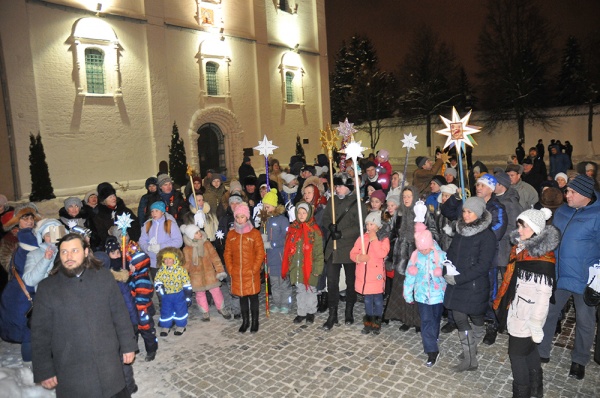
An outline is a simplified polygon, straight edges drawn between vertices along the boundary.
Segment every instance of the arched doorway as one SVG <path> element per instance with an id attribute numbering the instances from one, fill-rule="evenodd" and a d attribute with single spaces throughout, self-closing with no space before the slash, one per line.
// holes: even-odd
<path id="1" fill-rule="evenodd" d="M 198 135 L 197 144 L 201 176 L 203 178 L 204 178 L 208 169 L 213 169 L 219 173 L 226 174 L 225 152 L 224 143 L 224 138 L 220 128 L 216 124 L 210 123 L 205 123 L 197 131 Z"/>

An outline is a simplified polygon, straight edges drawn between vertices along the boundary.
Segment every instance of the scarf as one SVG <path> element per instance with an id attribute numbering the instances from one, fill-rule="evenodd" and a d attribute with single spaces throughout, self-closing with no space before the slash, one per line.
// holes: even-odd
<path id="1" fill-rule="evenodd" d="M 296 220 L 289 226 L 284 249 L 284 254 L 282 262 L 282 276 L 286 276 L 289 271 L 289 267 L 293 256 L 296 252 L 298 245 L 302 246 L 303 262 L 302 268 L 303 278 L 303 283 L 308 291 L 310 276 L 312 269 L 312 254 L 315 235 L 311 235 L 310 232 L 315 231 L 317 238 L 320 238 L 320 230 L 312 216 L 307 222 L 301 222 Z"/>
<path id="2" fill-rule="evenodd" d="M 553 293 L 556 288 L 555 283 L 555 264 L 541 260 L 537 261 L 517 261 L 506 293 L 507 299 L 507 303 L 511 303 L 514 299 L 516 292 L 516 287 L 517 279 L 520 278 L 526 281 L 532 280 L 537 283 L 540 282 L 552 287 Z M 554 302 L 554 295 L 552 295 L 550 302 Z"/>
<path id="3" fill-rule="evenodd" d="M 183 239 L 186 246 L 192 248 L 192 262 L 195 267 L 199 264 L 199 259 L 205 256 L 204 243 L 206 242 L 206 238 L 205 234 L 201 232 L 203 238 L 199 240 L 193 239 L 189 239 L 184 233 Z"/>
<path id="4" fill-rule="evenodd" d="M 234 230 L 240 234 L 249 233 L 253 228 L 252 224 L 248 221 L 247 222 L 243 224 L 239 224 L 236 222 L 234 222 Z"/>

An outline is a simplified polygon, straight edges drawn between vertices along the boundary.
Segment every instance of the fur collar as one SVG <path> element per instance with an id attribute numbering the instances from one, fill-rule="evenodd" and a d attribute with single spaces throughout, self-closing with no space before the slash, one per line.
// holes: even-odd
<path id="1" fill-rule="evenodd" d="M 522 243 L 523 247 L 528 251 L 531 256 L 535 257 L 539 257 L 557 248 L 560 242 L 561 235 L 558 229 L 552 225 L 547 225 L 541 232 L 539 235 L 534 236 L 527 240 L 522 242 L 519 241 L 518 229 L 510 233 L 511 242 L 514 244 Z"/>
<path id="2" fill-rule="evenodd" d="M 110 271 L 117 282 L 125 283 L 128 281 L 129 277 L 129 271 L 125 269 L 120 269 L 122 270 L 116 271 L 111 269 Z"/>
<path id="3" fill-rule="evenodd" d="M 492 219 L 490 214 L 486 209 L 480 218 L 469 224 L 468 225 L 461 216 L 457 221 L 456 229 L 459 234 L 466 237 L 475 235 L 483 231 L 488 228 L 491 224 Z"/>

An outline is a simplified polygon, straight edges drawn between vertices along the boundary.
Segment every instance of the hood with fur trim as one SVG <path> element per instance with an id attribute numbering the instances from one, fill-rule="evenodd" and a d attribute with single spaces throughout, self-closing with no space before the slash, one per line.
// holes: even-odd
<path id="1" fill-rule="evenodd" d="M 39 245 L 40 245 L 44 242 L 43 235 L 49 231 L 48 228 L 51 226 L 60 226 L 62 225 L 58 220 L 54 219 L 45 219 L 40 221 L 34 230 Z"/>
<path id="2" fill-rule="evenodd" d="M 171 253 L 175 254 L 176 258 L 177 258 L 178 262 L 176 262 L 176 265 L 181 266 L 185 263 L 185 259 L 183 254 L 181 250 L 177 248 L 173 247 L 167 247 L 160 250 L 157 255 L 157 265 L 158 267 L 162 267 L 163 261 L 163 256 L 167 253 Z"/>
<path id="3" fill-rule="evenodd" d="M 560 231 L 552 225 L 546 225 L 539 235 L 532 236 L 530 239 L 520 242 L 518 230 L 513 231 L 510 235 L 511 243 L 516 244 L 521 243 L 531 256 L 535 257 L 539 257 L 557 248 L 560 242 L 561 236 Z"/>
<path id="4" fill-rule="evenodd" d="M 126 283 L 128 283 L 127 282 L 129 278 L 129 271 L 125 269 L 122 269 L 118 271 L 111 269 L 110 271 L 117 282 Z"/>
<path id="5" fill-rule="evenodd" d="M 316 186 L 318 189 L 320 194 L 323 195 L 325 189 L 323 183 L 322 183 L 320 178 L 315 176 L 311 176 L 305 180 L 300 191 L 303 193 L 304 188 L 310 185 Z"/>
<path id="6" fill-rule="evenodd" d="M 491 226 L 492 218 L 490 211 L 485 210 L 480 217 L 471 223 L 467 224 L 461 216 L 457 221 L 456 228 L 458 233 L 464 236 L 472 236 L 478 234 Z"/>

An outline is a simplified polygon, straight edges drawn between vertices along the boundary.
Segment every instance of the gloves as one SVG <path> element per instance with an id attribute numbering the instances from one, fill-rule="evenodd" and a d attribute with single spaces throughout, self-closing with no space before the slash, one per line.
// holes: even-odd
<path id="1" fill-rule="evenodd" d="M 455 279 L 453 275 L 449 275 L 448 274 L 444 275 L 444 278 L 448 284 L 452 285 L 456 285 L 456 283 Z"/>
<path id="2" fill-rule="evenodd" d="M 216 275 L 216 277 L 219 281 L 223 281 L 227 276 L 228 275 L 224 272 L 221 272 Z"/>
<path id="3" fill-rule="evenodd" d="M 535 320 L 530 319 L 527 324 L 531 332 L 531 337 L 534 343 L 541 343 L 543 339 L 544 335 L 542 327 L 543 325 L 539 322 Z"/>
<path id="4" fill-rule="evenodd" d="M 273 248 L 272 247 L 270 242 L 268 239 L 268 235 L 266 234 L 261 234 L 261 235 L 263 242 L 264 248 L 265 250 Z"/>
<path id="5" fill-rule="evenodd" d="M 192 303 L 191 298 L 186 298 L 185 300 L 188 308 L 191 307 Z"/>
<path id="6" fill-rule="evenodd" d="M 452 227 L 448 224 L 447 224 L 442 228 L 444 233 L 449 236 L 453 236 L 453 232 Z"/>
<path id="7" fill-rule="evenodd" d="M 332 224 L 334 223 L 330 224 L 329 223 L 328 229 L 330 233 L 333 240 L 338 240 L 342 238 L 342 234 L 341 231 L 338 231 L 337 226 L 337 224 Z"/>
<path id="8" fill-rule="evenodd" d="M 152 244 L 148 246 L 148 251 L 154 253 L 158 253 L 160 250 L 160 245 L 158 244 Z"/>
<path id="9" fill-rule="evenodd" d="M 165 294 L 165 292 L 164 285 L 162 283 L 158 283 L 155 285 L 155 289 L 160 298 L 161 297 Z"/>

